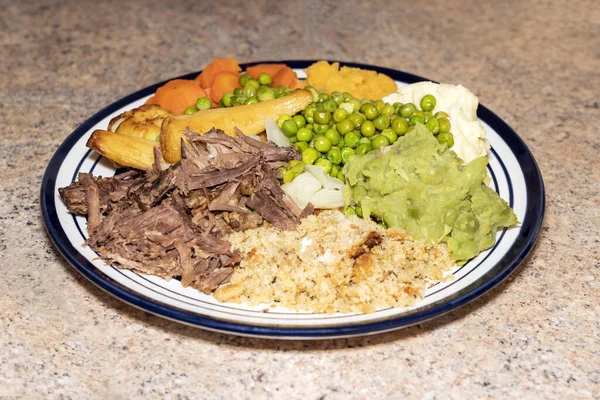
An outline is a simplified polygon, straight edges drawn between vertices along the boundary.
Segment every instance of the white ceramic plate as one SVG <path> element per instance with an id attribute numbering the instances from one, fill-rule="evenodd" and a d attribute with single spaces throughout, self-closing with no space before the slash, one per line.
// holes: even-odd
<path id="1" fill-rule="evenodd" d="M 424 321 L 446 313 L 471 301 L 492 288 L 508 276 L 523 260 L 534 244 L 542 222 L 544 210 L 544 189 L 541 175 L 534 159 L 527 147 L 512 129 L 492 112 L 480 105 L 477 114 L 485 128 L 492 147 L 489 157 L 488 170 L 492 179 L 492 186 L 513 208 L 521 224 L 498 232 L 496 245 L 453 272 L 455 279 L 428 289 L 423 300 L 411 308 L 385 308 L 369 314 L 328 314 L 302 313 L 281 309 L 264 312 L 267 307 L 253 307 L 219 302 L 212 297 L 189 287 L 184 289 L 178 280 L 167 280 L 108 266 L 90 248 L 81 246 L 87 236 L 86 219 L 69 214 L 57 191 L 75 180 L 79 172 L 92 172 L 96 175 L 113 176 L 116 170 L 107 160 L 84 145 L 94 129 L 106 129 L 110 119 L 129 109 L 142 105 L 164 81 L 121 99 L 96 114 L 76 129 L 59 148 L 48 165 L 43 181 L 41 195 L 42 213 L 49 235 L 64 257 L 80 272 L 98 286 L 115 296 L 143 310 L 180 322 L 212 330 L 252 336 L 308 339 L 355 336 L 392 330 Z M 425 79 L 399 71 L 361 64 L 341 63 L 346 65 L 375 70 L 386 74 L 401 84 L 414 83 Z M 283 61 L 297 71 L 301 78 L 304 74 L 303 69 L 315 61 Z M 180 78 L 193 79 L 197 72 Z"/>

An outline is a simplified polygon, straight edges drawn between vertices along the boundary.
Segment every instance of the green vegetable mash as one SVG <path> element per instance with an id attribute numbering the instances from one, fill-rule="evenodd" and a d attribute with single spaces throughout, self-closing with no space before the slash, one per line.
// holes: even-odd
<path id="1" fill-rule="evenodd" d="M 487 157 L 480 157 L 463 166 L 457 155 L 432 135 L 424 125 L 418 123 L 413 131 L 399 138 L 395 144 L 383 151 L 374 151 L 360 157 L 351 157 L 344 168 L 347 183 L 343 193 L 346 204 L 355 205 L 365 219 L 373 217 L 383 222 L 386 226 L 404 229 L 414 238 L 432 244 L 442 241 L 447 243 L 451 256 L 459 263 L 463 263 L 494 245 L 497 228 L 510 226 L 518 222 L 515 213 L 499 195 L 485 184 Z"/>

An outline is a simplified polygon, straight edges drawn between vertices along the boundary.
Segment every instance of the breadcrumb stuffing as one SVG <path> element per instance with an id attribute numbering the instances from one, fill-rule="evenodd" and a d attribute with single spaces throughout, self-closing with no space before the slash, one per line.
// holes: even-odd
<path id="1" fill-rule="evenodd" d="M 404 231 L 384 228 L 374 222 L 356 217 L 347 217 L 337 210 L 329 210 L 308 217 L 294 230 L 282 231 L 270 225 L 231 234 L 225 238 L 242 254 L 241 265 L 234 271 L 229 284 L 219 287 L 214 293 L 215 298 L 223 302 L 246 303 L 252 306 L 263 304 L 284 307 L 292 310 L 328 313 L 341 312 L 371 312 L 384 307 L 408 307 L 421 299 L 428 285 L 448 279 L 445 273 L 455 266 L 445 245 L 426 246 L 421 242 L 413 240 Z M 364 244 L 372 232 L 378 233 L 382 240 L 369 249 Z M 364 251 L 356 251 L 362 244 Z"/>

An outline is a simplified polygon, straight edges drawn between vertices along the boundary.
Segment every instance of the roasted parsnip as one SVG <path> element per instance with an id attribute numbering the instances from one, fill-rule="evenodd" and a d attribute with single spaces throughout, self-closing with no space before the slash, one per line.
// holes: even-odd
<path id="1" fill-rule="evenodd" d="M 202 135 L 214 127 L 222 130 L 229 135 L 235 135 L 235 127 L 247 135 L 256 135 L 265 130 L 264 122 L 266 117 L 276 120 L 283 114 L 293 115 L 307 106 L 312 102 L 312 95 L 308 90 L 299 89 L 286 96 L 280 98 L 243 106 L 230 108 L 218 108 L 197 112 L 193 114 L 169 117 L 163 121 L 161 133 L 161 148 L 164 159 L 171 163 L 177 163 L 181 158 L 181 140 L 186 138 L 183 132 L 186 127 Z"/>
<path id="2" fill-rule="evenodd" d="M 152 167 L 154 160 L 154 148 L 161 144 L 157 141 L 152 141 L 102 130 L 95 130 L 88 140 L 87 145 L 89 148 L 93 149 L 114 162 L 120 165 L 144 170 Z"/>

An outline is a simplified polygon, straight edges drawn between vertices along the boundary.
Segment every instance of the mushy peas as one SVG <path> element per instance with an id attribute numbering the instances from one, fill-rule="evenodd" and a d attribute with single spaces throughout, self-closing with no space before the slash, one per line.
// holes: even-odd
<path id="1" fill-rule="evenodd" d="M 487 157 L 479 157 L 464 165 L 456 154 L 438 141 L 423 125 L 417 124 L 414 130 L 401 138 L 392 146 L 360 156 L 353 156 L 344 168 L 347 183 L 344 189 L 345 204 L 360 206 L 365 219 L 372 217 L 383 222 L 388 227 L 401 228 L 414 238 L 430 244 L 445 242 L 453 259 L 461 264 L 494 245 L 497 228 L 510 226 L 518 222 L 515 213 L 499 195 L 485 184 Z"/>

